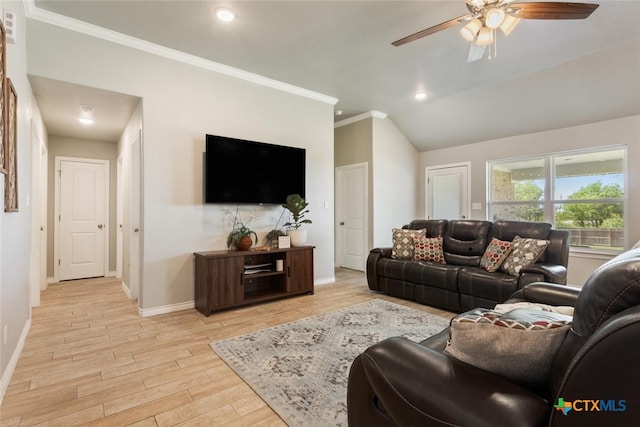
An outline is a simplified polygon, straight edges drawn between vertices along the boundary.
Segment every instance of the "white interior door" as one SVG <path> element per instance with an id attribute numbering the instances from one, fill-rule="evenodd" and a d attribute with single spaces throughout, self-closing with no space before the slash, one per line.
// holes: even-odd
<path id="1" fill-rule="evenodd" d="M 124 187 L 123 164 L 123 155 L 121 154 L 117 160 L 117 174 L 116 178 L 117 186 L 116 200 L 117 198 L 116 215 L 116 278 L 123 278 L 123 262 L 124 240 L 123 230 L 124 218 Z"/>
<path id="2" fill-rule="evenodd" d="M 58 157 L 56 159 L 58 185 L 56 185 L 58 205 L 58 237 L 56 241 L 58 265 L 58 280 L 64 280 L 105 276 L 105 268 L 108 264 L 108 184 L 109 162 L 104 160 L 62 158 Z"/>
<path id="3" fill-rule="evenodd" d="M 439 167 L 431 167 L 426 169 L 427 184 L 426 182 L 427 193 L 425 199 L 427 203 L 426 211 L 429 219 L 462 219 L 469 218 L 469 166 L 468 162 L 463 164 L 447 165 Z"/>
<path id="4" fill-rule="evenodd" d="M 141 144 L 140 133 L 132 144 L 130 150 L 130 175 L 131 179 L 130 198 L 130 233 L 129 237 L 130 247 L 130 257 L 129 261 L 130 273 L 129 283 L 131 299 L 139 299 L 140 279 L 141 241 L 141 198 L 142 194 L 141 189 Z"/>
<path id="5" fill-rule="evenodd" d="M 41 147 L 40 156 L 41 158 L 39 174 L 40 172 L 40 188 L 39 193 L 41 210 L 40 208 L 40 252 L 41 256 L 40 285 L 40 290 L 46 290 L 48 284 L 47 279 L 48 275 L 47 268 L 47 258 L 48 212 L 47 208 L 48 204 L 48 151 L 46 146 L 41 142 Z"/>
<path id="6" fill-rule="evenodd" d="M 367 251 L 367 186 L 368 167 L 366 163 L 336 167 L 336 190 L 337 234 L 336 238 L 337 248 L 337 266 L 364 271 Z"/>

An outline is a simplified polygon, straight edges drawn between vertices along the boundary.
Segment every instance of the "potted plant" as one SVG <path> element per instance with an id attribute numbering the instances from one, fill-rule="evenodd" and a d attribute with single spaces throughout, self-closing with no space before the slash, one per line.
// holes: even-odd
<path id="1" fill-rule="evenodd" d="M 227 211 L 227 215 L 233 220 L 232 229 L 227 238 L 227 249 L 231 248 L 232 243 L 238 250 L 248 250 L 254 243 L 258 244 L 258 238 L 256 233 L 247 226 L 253 217 L 245 224 L 240 217 L 238 208 L 235 215 L 231 215 L 231 213 Z"/>
<path id="2" fill-rule="evenodd" d="M 305 215 L 309 213 L 308 207 L 308 202 L 298 194 L 292 194 L 287 196 L 285 204 L 281 205 L 290 212 L 292 221 L 285 223 L 284 226 L 288 228 L 287 234 L 291 237 L 291 246 L 302 246 L 306 243 L 307 235 L 306 230 L 301 229 L 303 224 L 310 224 L 313 222 L 308 219 L 304 219 Z"/>

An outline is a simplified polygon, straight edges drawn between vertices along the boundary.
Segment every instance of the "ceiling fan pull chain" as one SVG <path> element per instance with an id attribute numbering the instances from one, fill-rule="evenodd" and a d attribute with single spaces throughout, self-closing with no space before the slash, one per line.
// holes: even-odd
<path id="1" fill-rule="evenodd" d="M 492 36 L 493 42 L 489 47 L 489 53 L 488 60 L 490 60 L 494 59 L 497 55 L 497 33 L 495 29 L 492 29 Z M 492 46 L 493 48 L 493 54 L 492 51 Z"/>

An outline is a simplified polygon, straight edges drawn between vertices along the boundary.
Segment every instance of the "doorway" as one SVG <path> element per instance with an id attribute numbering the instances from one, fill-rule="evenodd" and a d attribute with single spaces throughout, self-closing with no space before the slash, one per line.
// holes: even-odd
<path id="1" fill-rule="evenodd" d="M 108 268 L 109 220 L 109 161 L 56 156 L 55 161 L 56 168 L 55 179 L 55 208 L 56 228 L 54 240 L 54 258 L 55 276 L 58 281 L 105 276 Z"/>
<path id="2" fill-rule="evenodd" d="M 360 163 L 351 165 L 336 167 L 336 265 L 355 270 L 364 271 L 368 246 L 368 163 Z"/>
<path id="3" fill-rule="evenodd" d="M 427 217 L 429 219 L 464 219 L 469 218 L 470 197 L 469 190 L 470 185 L 469 180 L 469 176 L 470 162 L 460 163 L 426 168 L 426 187 L 427 191 L 425 196 Z"/>

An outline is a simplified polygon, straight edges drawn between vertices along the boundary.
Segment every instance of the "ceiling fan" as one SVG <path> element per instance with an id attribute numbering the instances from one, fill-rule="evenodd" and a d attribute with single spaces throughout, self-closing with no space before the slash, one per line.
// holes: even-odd
<path id="1" fill-rule="evenodd" d="M 461 36 L 470 42 L 469 62 L 482 58 L 487 47 L 493 44 L 495 57 L 496 32 L 499 27 L 506 36 L 510 33 L 521 19 L 543 19 L 547 20 L 586 19 L 600 5 L 588 3 L 546 2 L 534 2 L 516 3 L 512 0 L 465 0 L 469 13 L 420 31 L 393 42 L 393 46 L 400 46 L 427 36 L 464 22 L 466 23 L 460 30 Z M 491 59 L 491 50 L 488 58 Z"/>

